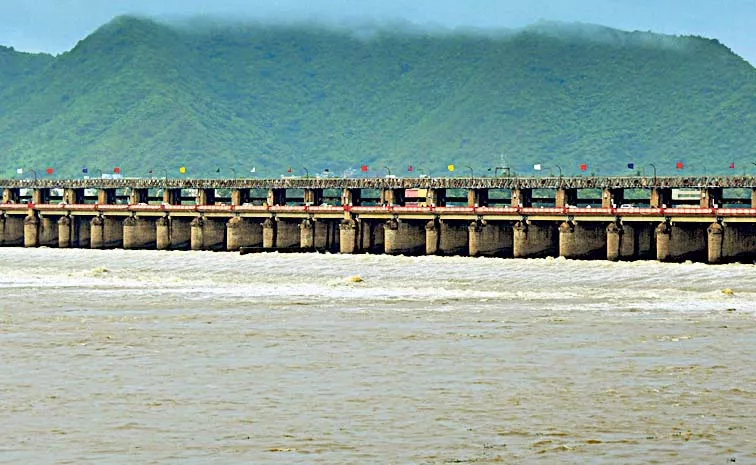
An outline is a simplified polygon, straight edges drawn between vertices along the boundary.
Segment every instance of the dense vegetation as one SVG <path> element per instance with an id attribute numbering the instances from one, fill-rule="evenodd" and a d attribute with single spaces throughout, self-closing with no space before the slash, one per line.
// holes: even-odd
<path id="1" fill-rule="evenodd" d="M 253 166 L 258 176 L 278 176 L 293 168 L 293 175 L 329 169 L 334 173 L 368 164 L 371 175 L 384 175 L 388 166 L 394 174 L 406 175 L 408 164 L 436 175 L 447 174 L 446 164 L 455 163 L 458 174 L 490 174 L 487 169 L 501 164 L 501 155 L 520 174 L 533 174 L 532 164 L 541 163 L 546 173 L 559 165 L 565 174 L 580 174 L 580 164 L 588 164 L 587 173 L 628 174 L 627 163 L 650 175 L 652 162 L 659 173 L 676 174 L 675 163 L 682 160 L 685 173 L 753 173 L 756 160 L 756 70 L 717 41 L 696 37 L 674 37 L 581 25 L 540 24 L 518 32 L 388 32 L 387 28 L 360 33 L 308 26 L 217 25 L 196 22 L 170 26 L 134 17 L 119 17 L 59 56 L 31 55 L 0 47 L 0 176 L 14 176 L 18 167 L 42 172 L 52 166 L 57 176 L 80 176 L 82 167 L 109 172 L 118 165 L 126 176 L 164 175 L 179 176 L 178 167 L 187 166 L 187 176 L 224 176 L 247 174 Z"/>

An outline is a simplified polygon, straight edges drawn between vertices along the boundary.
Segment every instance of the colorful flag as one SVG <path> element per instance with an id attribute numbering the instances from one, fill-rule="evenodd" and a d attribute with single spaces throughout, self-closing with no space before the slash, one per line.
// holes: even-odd
<path id="1" fill-rule="evenodd" d="M 627 166 L 628 169 L 634 169 L 634 163 L 628 163 Z"/>
<path id="2" fill-rule="evenodd" d="M 15 171 L 17 171 L 17 174 L 23 174 L 23 169 L 21 168 L 19 168 Z"/>
<path id="3" fill-rule="evenodd" d="M 113 173 L 117 174 L 121 174 L 119 173 L 121 172 L 120 167 L 116 167 L 113 169 Z"/>
<path id="4" fill-rule="evenodd" d="M 292 168 L 288 168 L 287 172 L 290 173 L 292 172 Z"/>
<path id="5" fill-rule="evenodd" d="M 453 172 L 454 172 L 455 168 L 454 164 L 449 164 L 447 167 L 448 171 Z"/>
<path id="6" fill-rule="evenodd" d="M 220 168 L 219 168 L 215 170 L 216 173 L 220 173 Z"/>
<path id="7" fill-rule="evenodd" d="M 733 162 L 731 162 L 729 166 L 730 169 L 734 169 L 735 167 L 735 163 Z"/>
<path id="8" fill-rule="evenodd" d="M 683 162 L 679 161 L 676 164 L 676 168 L 679 169 L 683 169 L 684 167 L 684 166 Z"/>
<path id="9" fill-rule="evenodd" d="M 151 170 L 153 169 L 149 170 L 148 174 L 149 172 L 149 174 L 153 174 L 153 170 Z"/>
<path id="10" fill-rule="evenodd" d="M 413 167 L 414 166 L 410 165 L 408 166 L 408 170 L 406 171 L 411 172 L 413 171 Z"/>
<path id="11" fill-rule="evenodd" d="M 251 173 L 255 173 L 256 171 L 256 167 L 252 167 L 250 171 Z"/>
<path id="12" fill-rule="evenodd" d="M 535 171 L 539 171 L 542 170 L 542 165 L 540 164 L 535 164 L 534 163 L 533 168 Z"/>
<path id="13" fill-rule="evenodd" d="M 586 163 L 582 163 L 581 165 L 580 163 L 580 170 L 583 171 L 587 171 L 588 165 Z"/>
<path id="14" fill-rule="evenodd" d="M 368 166 L 366 165 L 362 165 L 361 167 L 361 171 L 364 172 L 368 172 Z"/>
<path id="15" fill-rule="evenodd" d="M 48 175 L 52 175 L 54 173 L 54 169 L 52 168 L 48 168 L 47 167 L 46 172 Z"/>
<path id="16" fill-rule="evenodd" d="M 82 169 L 82 173 L 86 174 L 88 173 L 88 169 L 87 167 L 83 167 Z"/>
<path id="17" fill-rule="evenodd" d="M 183 166 L 179 168 L 179 172 L 182 174 L 185 174 L 187 170 L 186 167 Z"/>

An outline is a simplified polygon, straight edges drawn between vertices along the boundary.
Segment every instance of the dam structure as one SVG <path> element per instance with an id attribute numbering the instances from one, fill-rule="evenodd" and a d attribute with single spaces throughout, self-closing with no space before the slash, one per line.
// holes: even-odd
<path id="1" fill-rule="evenodd" d="M 139 178 L 105 179 L 0 179 L 3 196 L 0 206 L 0 246 L 75 248 L 239 251 L 244 248 L 265 251 L 307 250 L 349 254 L 362 253 L 481 256 L 515 258 L 564 257 L 569 259 L 695 261 L 711 263 L 750 262 L 756 261 L 756 176 L 703 177 L 548 177 L 362 178 L 198 179 Z"/>

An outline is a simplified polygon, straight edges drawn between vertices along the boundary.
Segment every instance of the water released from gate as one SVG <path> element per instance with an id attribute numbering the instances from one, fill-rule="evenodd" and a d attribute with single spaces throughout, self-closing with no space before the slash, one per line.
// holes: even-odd
<path id="1" fill-rule="evenodd" d="M 0 463 L 582 463 L 751 463 L 756 461 L 756 363 L 756 270 L 753 265 L 662 264 L 654 262 L 619 263 L 576 261 L 285 254 L 29 249 L 0 249 Z"/>

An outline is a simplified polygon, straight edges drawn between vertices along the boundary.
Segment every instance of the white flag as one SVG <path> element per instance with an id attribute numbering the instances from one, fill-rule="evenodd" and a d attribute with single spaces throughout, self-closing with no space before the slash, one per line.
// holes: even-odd
<path id="1" fill-rule="evenodd" d="M 23 174 L 23 170 L 22 168 L 18 168 L 17 170 L 17 174 Z"/>
<path id="2" fill-rule="evenodd" d="M 534 166 L 533 164 L 533 169 L 537 171 L 540 171 L 542 168 L 541 164 L 535 164 Z"/>
<path id="3" fill-rule="evenodd" d="M 255 173 L 256 172 L 256 168 L 255 167 L 251 167 L 253 168 L 250 170 L 251 173 Z"/>

